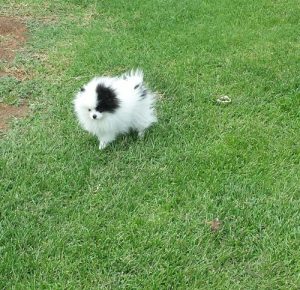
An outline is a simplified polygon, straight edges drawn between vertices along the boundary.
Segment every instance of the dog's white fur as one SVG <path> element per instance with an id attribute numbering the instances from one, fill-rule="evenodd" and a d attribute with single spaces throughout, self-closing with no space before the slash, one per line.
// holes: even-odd
<path id="1" fill-rule="evenodd" d="M 138 131 L 140 137 L 144 136 L 144 131 L 157 120 L 156 114 L 154 108 L 155 98 L 155 94 L 149 91 L 145 86 L 143 82 L 143 72 L 140 70 L 135 70 L 117 77 L 96 77 L 84 86 L 84 91 L 78 92 L 74 100 L 74 104 L 75 112 L 82 127 L 87 131 L 97 136 L 99 140 L 99 149 L 105 148 L 110 142 L 114 141 L 119 134 L 127 133 L 131 129 Z M 116 95 L 120 106 L 113 112 L 100 112 L 95 110 L 97 103 L 97 96 L 96 89 L 99 84 L 112 89 Z M 143 89 L 144 95 L 141 95 L 142 91 Z"/>

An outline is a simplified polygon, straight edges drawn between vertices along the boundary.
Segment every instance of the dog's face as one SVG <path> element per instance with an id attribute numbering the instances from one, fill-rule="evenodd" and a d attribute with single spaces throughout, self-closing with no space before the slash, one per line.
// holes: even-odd
<path id="1" fill-rule="evenodd" d="M 88 109 L 90 118 L 95 120 L 100 119 L 102 118 L 103 114 L 95 109 L 90 109 L 90 108 Z"/>
<path id="2" fill-rule="evenodd" d="M 106 113 L 114 113 L 119 106 L 119 101 L 114 90 L 107 84 L 105 84 L 105 81 L 101 82 L 101 80 L 93 80 L 81 89 L 77 96 L 75 103 L 75 107 L 80 107 L 80 113 L 86 115 L 92 120 L 101 120 Z"/>

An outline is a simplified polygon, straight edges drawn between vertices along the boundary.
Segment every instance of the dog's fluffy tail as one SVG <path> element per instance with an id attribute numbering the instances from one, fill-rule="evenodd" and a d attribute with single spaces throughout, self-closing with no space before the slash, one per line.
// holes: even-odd
<path id="1" fill-rule="evenodd" d="M 136 88 L 142 85 L 143 83 L 143 71 L 139 69 L 135 69 L 137 70 L 132 70 L 122 75 L 121 77 L 126 80 L 132 83 L 133 87 Z"/>

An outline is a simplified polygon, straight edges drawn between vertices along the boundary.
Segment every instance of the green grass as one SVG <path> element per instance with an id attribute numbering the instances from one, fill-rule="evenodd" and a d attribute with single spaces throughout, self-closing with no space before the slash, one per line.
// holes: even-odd
<path id="1" fill-rule="evenodd" d="M 299 19 L 300 9 L 297 0 L 233 1 L 118 0 L 104 1 L 40 1 L 36 0 L 6 1 L 0 0 L 1 14 L 26 16 L 30 35 L 27 45 L 18 55 L 14 64 L 34 73 L 34 78 L 17 88 L 13 88 L 14 80 L 1 81 L 0 93 L 15 90 L 15 96 L 21 97 L 24 90 L 33 111 L 28 118 L 12 123 L 12 128 L 1 141 L 0 228 L 0 288 L 13 289 L 300 289 L 300 174 L 300 164 Z M 138 140 L 135 135 L 123 136 L 104 151 L 98 151 L 97 140 L 80 129 L 74 117 L 71 101 L 75 92 L 95 74 L 117 74 L 136 67 L 143 67 L 148 84 L 163 95 L 157 106 L 159 122 L 147 132 L 144 140 Z M 216 105 L 215 99 L 221 95 L 229 95 L 233 102 L 227 106 Z M 212 232 L 207 222 L 217 218 L 223 223 L 219 232 Z"/>

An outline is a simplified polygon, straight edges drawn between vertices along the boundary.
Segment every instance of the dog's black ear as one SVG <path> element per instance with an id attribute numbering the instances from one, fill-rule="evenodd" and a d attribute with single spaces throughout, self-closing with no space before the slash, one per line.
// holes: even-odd
<path id="1" fill-rule="evenodd" d="M 113 113 L 119 106 L 119 100 L 116 95 L 115 91 L 111 88 L 105 86 L 101 84 L 99 84 L 96 89 L 97 97 L 98 104 L 97 105 L 96 110 L 100 112 L 109 112 Z"/>

